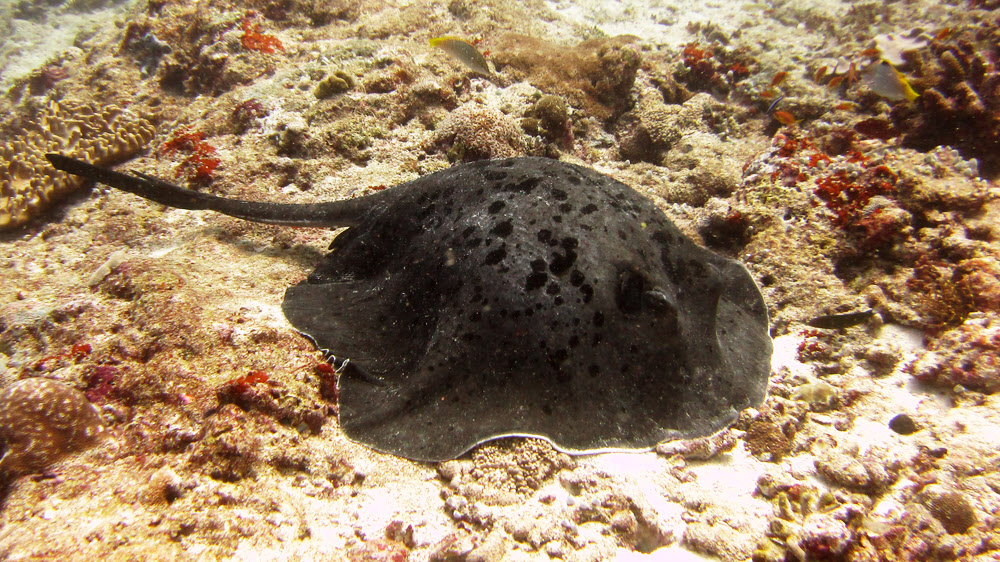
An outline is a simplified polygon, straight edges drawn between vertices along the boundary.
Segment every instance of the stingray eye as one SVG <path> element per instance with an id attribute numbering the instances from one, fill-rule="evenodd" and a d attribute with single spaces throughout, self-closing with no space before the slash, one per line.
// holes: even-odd
<path id="1" fill-rule="evenodd" d="M 665 313 L 673 311 L 674 307 L 673 303 L 668 295 L 662 291 L 657 289 L 645 291 L 642 295 L 642 303 L 643 307 L 659 313 Z"/>
<path id="2" fill-rule="evenodd" d="M 642 309 L 643 303 L 643 294 L 645 291 L 645 281 L 636 271 L 627 270 L 621 273 L 618 291 L 616 298 L 616 304 L 621 311 L 626 314 L 632 314 L 637 313 Z"/>

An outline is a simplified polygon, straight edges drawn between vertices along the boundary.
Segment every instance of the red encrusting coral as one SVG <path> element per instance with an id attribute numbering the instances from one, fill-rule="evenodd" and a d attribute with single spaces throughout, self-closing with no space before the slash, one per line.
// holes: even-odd
<path id="1" fill-rule="evenodd" d="M 85 392 L 87 399 L 96 404 L 102 404 L 108 401 L 108 396 L 114 391 L 113 383 L 120 373 L 117 367 L 106 365 L 97 365 L 87 378 L 87 386 Z"/>
<path id="2" fill-rule="evenodd" d="M 249 374 L 238 377 L 226 383 L 233 393 L 242 394 L 247 393 L 255 385 L 269 382 L 269 377 L 264 371 L 251 371 Z"/>
<path id="3" fill-rule="evenodd" d="M 159 154 L 164 155 L 176 152 L 188 153 L 188 157 L 182 162 L 177 172 L 178 177 L 184 176 L 190 181 L 195 181 L 205 183 L 211 181 L 213 172 L 221 162 L 219 158 L 213 155 L 217 150 L 205 141 L 205 133 L 192 131 L 188 129 L 181 129 L 174 137 L 162 145 Z"/>
<path id="4" fill-rule="evenodd" d="M 339 404 L 339 390 L 337 385 L 338 377 L 336 371 L 332 365 L 326 362 L 321 362 L 316 365 L 314 370 L 320 379 L 320 394 L 323 398 L 331 403 L 336 410 Z"/>
<path id="5" fill-rule="evenodd" d="M 862 212 L 874 196 L 894 194 L 898 176 L 884 164 L 864 169 L 859 176 L 853 177 L 845 170 L 838 170 L 817 180 L 816 195 L 825 202 L 828 209 L 834 213 L 830 220 L 837 226 L 845 228 L 857 225 L 862 216 Z"/>
<path id="6" fill-rule="evenodd" d="M 269 112 L 257 98 L 251 98 L 235 105 L 230 116 L 230 120 L 237 130 L 238 133 L 242 133 L 257 119 L 265 117 Z"/>
<path id="7" fill-rule="evenodd" d="M 799 335 L 803 337 L 797 348 L 797 356 L 800 361 L 808 361 L 820 358 L 825 358 L 830 354 L 829 338 L 827 334 L 822 331 L 814 329 L 808 329 L 800 331 Z"/>
<path id="8" fill-rule="evenodd" d="M 34 95 L 39 95 L 43 94 L 52 88 L 59 81 L 69 77 L 69 72 L 61 66 L 53 64 L 45 66 L 42 69 L 31 74 L 28 82 L 29 92 Z"/>
<path id="9" fill-rule="evenodd" d="M 723 96 L 728 95 L 732 85 L 726 76 L 731 72 L 732 84 L 748 78 L 759 65 L 748 53 L 745 49 L 728 49 L 716 42 L 705 47 L 696 41 L 684 46 L 681 57 L 685 70 L 674 77 L 693 91 L 701 91 Z"/>
<path id="10" fill-rule="evenodd" d="M 854 130 L 869 138 L 883 140 L 887 140 L 898 135 L 899 133 L 888 120 L 876 117 L 862 119 L 854 125 Z"/>
<path id="11" fill-rule="evenodd" d="M 976 257 L 959 261 L 957 264 L 939 255 L 936 251 L 933 255 L 922 255 L 916 260 L 911 277 L 906 281 L 906 288 L 910 293 L 919 297 L 920 308 L 925 318 L 928 334 L 933 335 L 968 319 L 973 312 L 1000 312 L 1000 266 L 995 258 Z"/>
<path id="12" fill-rule="evenodd" d="M 302 400 L 290 395 L 288 385 L 272 378 L 265 371 L 256 370 L 226 382 L 218 388 L 217 395 L 220 405 L 234 404 L 244 411 L 252 411 L 261 413 L 293 426 L 304 426 L 314 432 L 319 432 L 329 411 L 329 406 L 310 400 Z"/>
<path id="13" fill-rule="evenodd" d="M 259 24 L 251 22 L 251 13 L 242 21 L 243 34 L 241 38 L 241 43 L 244 48 L 248 50 L 272 54 L 284 50 L 283 44 L 277 37 L 260 33 Z"/>
<path id="14" fill-rule="evenodd" d="M 35 371 L 49 371 L 56 367 L 46 364 L 61 359 L 68 359 L 77 362 L 84 357 L 90 354 L 92 348 L 90 344 L 84 343 L 82 344 L 76 344 L 72 345 L 71 350 L 67 353 L 60 353 L 44 357 L 35 362 L 32 368 Z"/>

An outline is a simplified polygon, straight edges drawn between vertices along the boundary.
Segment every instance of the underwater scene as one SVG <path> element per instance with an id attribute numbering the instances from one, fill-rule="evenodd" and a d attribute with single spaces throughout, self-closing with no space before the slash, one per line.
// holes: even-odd
<path id="1" fill-rule="evenodd" d="M 1000 561 L 1000 7 L 998 0 L 799 1 L 607 0 L 0 0 L 0 560 L 478 561 Z"/>

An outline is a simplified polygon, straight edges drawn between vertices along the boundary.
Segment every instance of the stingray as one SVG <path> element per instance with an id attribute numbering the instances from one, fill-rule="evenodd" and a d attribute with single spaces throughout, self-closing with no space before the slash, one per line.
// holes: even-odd
<path id="1" fill-rule="evenodd" d="M 349 227 L 334 238 L 327 254 L 305 281 L 286 290 L 281 308 L 291 325 L 314 342 L 339 370 L 339 423 L 348 438 L 377 450 L 412 459 L 434 461 L 455 458 L 480 443 L 505 436 L 540 436 L 567 453 L 648 449 L 665 440 L 706 436 L 732 424 L 741 409 L 761 404 L 765 394 L 772 350 L 766 307 L 757 285 L 743 265 L 699 246 L 680 232 L 657 206 L 626 185 L 588 168 L 545 158 L 516 158 L 460 164 L 364 197 L 316 204 L 284 204 L 227 199 L 179 187 L 142 173 L 122 174 L 50 153 L 54 167 L 177 208 L 210 210 L 256 222 L 311 227 Z"/>

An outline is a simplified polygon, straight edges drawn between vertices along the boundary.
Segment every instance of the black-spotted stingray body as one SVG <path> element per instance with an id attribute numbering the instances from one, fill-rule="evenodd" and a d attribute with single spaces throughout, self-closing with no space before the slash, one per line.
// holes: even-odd
<path id="1" fill-rule="evenodd" d="M 282 307 L 289 323 L 346 366 L 340 378 L 340 424 L 348 437 L 376 449 L 419 460 L 451 459 L 484 441 L 503 436 L 542 436 L 567 453 L 649 448 L 664 440 L 704 436 L 729 425 L 742 408 L 759 405 L 765 396 L 772 347 L 765 304 L 755 283 L 742 265 L 700 247 L 682 234 L 653 203 L 617 180 L 583 167 L 538 157 L 465 163 L 359 199 L 313 205 L 286 205 L 228 200 L 184 189 L 144 175 L 128 176 L 51 154 L 55 166 L 172 206 L 209 209 L 255 221 L 310 226 L 351 226 L 332 242 L 329 253 L 305 282 L 287 289 Z"/>

